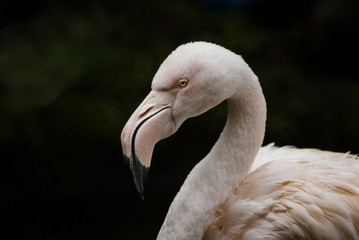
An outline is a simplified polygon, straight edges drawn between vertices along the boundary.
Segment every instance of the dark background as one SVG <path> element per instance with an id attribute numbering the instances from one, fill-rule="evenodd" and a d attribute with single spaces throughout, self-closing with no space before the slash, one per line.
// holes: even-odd
<path id="1" fill-rule="evenodd" d="M 268 104 L 267 132 L 264 144 L 291 145 L 345 152 L 359 153 L 358 137 L 359 133 L 359 76 L 358 71 L 359 1 L 328 0 L 302 1 L 227 0 L 175 1 L 122 1 L 108 0 L 28 1 L 0 1 L 0 102 L 1 216 L 2 220 L 0 238 L 8 239 L 154 239 L 162 223 L 170 203 L 189 171 L 210 149 L 218 137 L 226 119 L 226 108 L 224 104 L 197 118 L 187 121 L 175 135 L 157 144 L 154 154 L 144 203 L 134 193 L 128 170 L 123 160 L 119 138 L 123 126 L 131 114 L 149 91 L 152 78 L 160 64 L 168 54 L 180 44 L 197 40 L 214 42 L 242 55 L 260 79 Z"/>

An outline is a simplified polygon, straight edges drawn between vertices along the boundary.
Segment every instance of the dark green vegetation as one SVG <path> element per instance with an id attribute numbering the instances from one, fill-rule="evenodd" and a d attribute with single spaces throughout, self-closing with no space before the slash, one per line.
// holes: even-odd
<path id="1" fill-rule="evenodd" d="M 358 153 L 359 119 L 358 28 L 358 5 L 348 1 L 253 1 L 163 1 L 125 2 L 112 0 L 102 1 L 14 1 L 0 1 L 0 92 L 1 196 L 2 218 L 6 223 L 2 235 L 8 233 L 15 239 L 131 239 L 154 239 L 160 227 L 170 203 L 189 171 L 209 150 L 218 137 L 226 118 L 225 103 L 198 118 L 187 121 L 175 136 L 159 143 L 155 150 L 144 203 L 135 195 L 127 168 L 123 160 L 119 138 L 123 126 L 131 114 L 149 91 L 152 77 L 165 57 L 181 43 L 198 40 L 214 42 L 242 55 L 260 79 L 268 103 L 268 117 L 265 144 L 290 145 Z"/>

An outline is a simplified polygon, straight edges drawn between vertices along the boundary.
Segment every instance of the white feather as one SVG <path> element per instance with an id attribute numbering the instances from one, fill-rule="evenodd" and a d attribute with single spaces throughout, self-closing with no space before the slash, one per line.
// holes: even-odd
<path id="1" fill-rule="evenodd" d="M 335 153 L 313 149 L 298 149 L 291 147 L 278 148 L 271 145 L 261 148 L 248 175 L 231 194 L 225 202 L 217 212 L 216 217 L 207 231 L 204 239 L 359 239 L 359 170 L 358 157 L 348 154 Z M 210 238 L 214 231 L 217 238 Z"/>

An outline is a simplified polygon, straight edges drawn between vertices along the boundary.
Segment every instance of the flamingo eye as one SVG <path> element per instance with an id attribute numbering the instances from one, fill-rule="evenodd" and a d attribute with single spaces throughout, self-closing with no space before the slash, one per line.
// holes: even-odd
<path id="1" fill-rule="evenodd" d="M 185 88 L 188 84 L 188 80 L 184 79 L 183 79 L 179 80 L 179 82 L 177 83 L 177 87 L 181 88 Z"/>

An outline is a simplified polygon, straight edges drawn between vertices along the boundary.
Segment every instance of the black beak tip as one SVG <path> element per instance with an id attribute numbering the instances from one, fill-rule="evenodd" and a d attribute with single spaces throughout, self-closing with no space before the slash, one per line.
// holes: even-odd
<path id="1" fill-rule="evenodd" d="M 133 181 L 136 191 L 143 202 L 144 200 L 144 191 L 147 180 L 149 169 L 150 168 L 145 166 L 138 160 L 137 156 L 132 157 L 134 156 L 127 157 L 125 154 L 124 157 L 125 159 L 129 165 Z"/>

